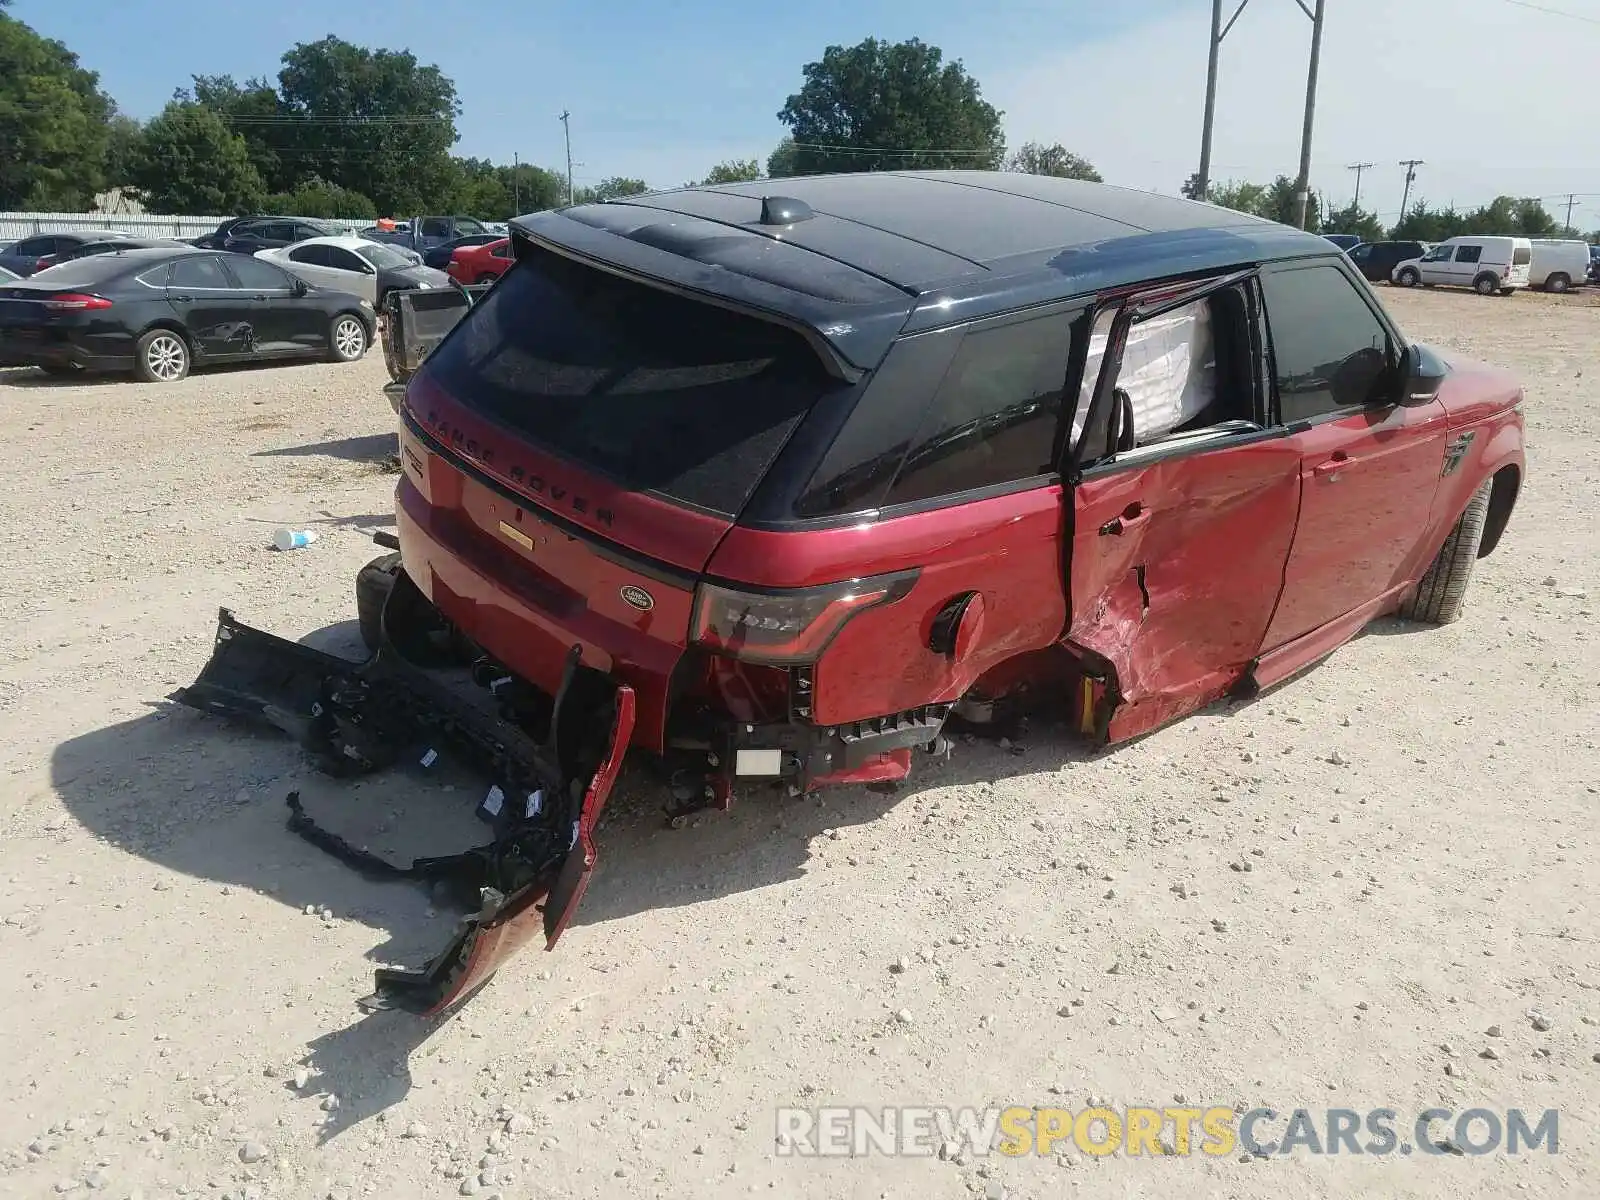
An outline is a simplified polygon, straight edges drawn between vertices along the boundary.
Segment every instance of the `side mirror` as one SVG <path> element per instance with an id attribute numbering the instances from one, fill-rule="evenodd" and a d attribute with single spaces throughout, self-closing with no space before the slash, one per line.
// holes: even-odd
<path id="1" fill-rule="evenodd" d="M 297 299 L 306 296 L 310 290 L 309 286 L 304 279 L 295 278 L 292 284 L 292 293 Z"/>
<path id="2" fill-rule="evenodd" d="M 1449 365 L 1431 350 L 1421 344 L 1413 343 L 1406 350 L 1401 362 L 1401 389 L 1400 404 L 1421 404 L 1430 402 L 1435 398 L 1450 370 Z"/>

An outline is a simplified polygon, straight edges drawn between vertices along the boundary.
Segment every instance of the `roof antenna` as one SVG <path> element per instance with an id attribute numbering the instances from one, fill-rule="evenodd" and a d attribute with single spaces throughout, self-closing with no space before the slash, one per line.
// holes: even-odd
<path id="1" fill-rule="evenodd" d="M 790 197 L 773 195 L 763 197 L 759 223 L 766 225 L 788 225 L 811 219 L 814 215 L 813 210 L 803 201 Z"/>

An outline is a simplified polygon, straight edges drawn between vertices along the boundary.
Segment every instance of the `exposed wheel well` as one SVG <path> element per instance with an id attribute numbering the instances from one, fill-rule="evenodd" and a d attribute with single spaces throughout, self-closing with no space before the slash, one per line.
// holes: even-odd
<path id="1" fill-rule="evenodd" d="M 1507 465 L 1495 474 L 1482 538 L 1478 551 L 1478 558 L 1486 556 L 1494 549 L 1507 525 L 1520 489 L 1520 471 L 1515 465 Z"/>
<path id="2" fill-rule="evenodd" d="M 160 318 L 149 323 L 139 334 L 140 338 L 157 329 L 162 329 L 176 334 L 185 344 L 192 356 L 195 352 L 195 344 L 189 333 L 181 323 L 171 318 Z"/>

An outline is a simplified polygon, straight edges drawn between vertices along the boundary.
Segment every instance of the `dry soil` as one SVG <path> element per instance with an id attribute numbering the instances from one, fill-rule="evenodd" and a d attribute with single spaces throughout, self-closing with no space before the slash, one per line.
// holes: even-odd
<path id="1" fill-rule="evenodd" d="M 1600 667 L 1593 617 L 1600 590 L 1600 311 L 1586 298 L 1383 292 L 1410 332 L 1519 370 L 1527 385 L 1529 479 L 1501 548 L 1478 566 L 1462 621 L 1440 630 L 1383 621 L 1317 668 L 1245 706 L 1206 712 L 1114 753 L 1090 758 L 1045 724 L 1016 746 L 966 745 L 893 797 L 857 790 L 794 801 L 762 793 L 678 832 L 662 828 L 658 795 L 631 776 L 613 803 L 594 887 L 558 950 L 517 959 L 456 1018 L 438 1025 L 356 1011 L 375 961 L 421 962 L 448 934 L 451 918 L 412 886 L 369 884 L 285 832 L 284 794 L 293 787 L 401 857 L 472 836 L 473 778 L 403 772 L 354 787 L 320 780 L 288 742 L 246 734 L 165 700 L 205 662 L 219 604 L 266 628 L 354 651 L 352 576 L 390 519 L 392 428 L 380 361 L 205 373 L 168 388 L 0 373 L 0 1196 L 130 1197 L 819 1197 L 1477 1197 L 1594 1195 L 1600 1187 L 1600 968 L 1595 811 Z M 816 1161 L 777 1156 L 777 1105 L 1035 1105 L 1082 1109 L 1091 1097 L 1126 1104 L 1396 1109 L 1402 1127 L 1423 1108 L 1560 1110 L 1558 1154 L 1097 1157 L 1088 1154 Z M 289 554 L 268 548 L 277 524 L 315 527 L 321 540 Z"/>

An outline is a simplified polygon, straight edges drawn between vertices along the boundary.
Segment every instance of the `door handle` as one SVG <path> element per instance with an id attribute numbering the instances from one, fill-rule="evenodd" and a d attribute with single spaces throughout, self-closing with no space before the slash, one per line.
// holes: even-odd
<path id="1" fill-rule="evenodd" d="M 1140 502 L 1133 502 L 1123 512 L 1101 526 L 1098 533 L 1107 536 L 1118 536 L 1128 530 L 1143 525 L 1149 518 L 1152 512 Z"/>
<path id="2" fill-rule="evenodd" d="M 174 300 L 181 302 L 193 302 L 193 296 L 186 294 L 176 294 L 169 297 Z"/>
<path id="3" fill-rule="evenodd" d="M 1350 459 L 1344 451 L 1336 451 L 1329 460 L 1313 468 L 1313 475 L 1318 478 L 1323 478 L 1332 482 L 1337 481 L 1340 472 L 1350 465 Z"/>

